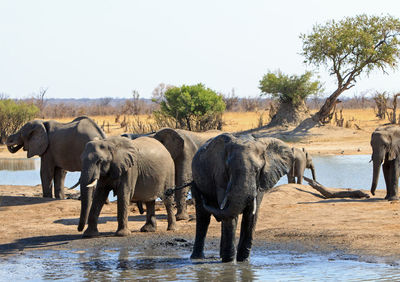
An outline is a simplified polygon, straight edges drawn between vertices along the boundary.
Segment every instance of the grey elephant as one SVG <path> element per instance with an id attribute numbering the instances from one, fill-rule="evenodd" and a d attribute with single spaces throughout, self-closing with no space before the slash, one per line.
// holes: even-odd
<path id="1" fill-rule="evenodd" d="M 400 169 L 399 165 L 400 159 L 400 127 L 397 125 L 387 125 L 379 127 L 372 133 L 371 140 L 372 151 L 373 171 L 373 175 L 371 187 L 371 192 L 374 196 L 378 182 L 381 164 L 386 185 L 386 194 L 385 199 L 390 200 L 399 200 L 398 189 L 398 181 L 400 174 Z"/>
<path id="2" fill-rule="evenodd" d="M 27 153 L 28 158 L 38 155 L 41 159 L 40 174 L 43 193 L 43 197 L 53 197 L 53 186 L 52 182 L 54 181 L 54 193 L 56 198 L 60 199 L 64 199 L 64 183 L 66 171 L 81 171 L 81 165 L 80 157 L 85 147 L 86 143 L 97 138 L 102 139 L 106 137 L 104 132 L 100 128 L 93 120 L 85 116 L 81 116 L 68 123 L 62 123 L 52 120 L 47 121 L 37 120 L 27 122 L 21 129 L 7 138 L 6 143 L 8 150 L 12 153 L 16 153 L 19 149 L 23 148 Z"/>
<path id="3" fill-rule="evenodd" d="M 192 181 L 192 174 L 191 165 L 193 157 L 199 148 L 209 139 L 223 133 L 217 129 L 199 133 L 180 129 L 164 128 L 155 133 L 154 138 L 160 141 L 167 149 L 170 153 L 174 161 L 175 167 L 175 181 L 176 187 Z M 186 200 L 189 188 L 182 189 L 175 190 L 175 198 L 177 210 L 176 219 L 179 220 L 184 220 L 189 218 L 187 211 Z"/>
<path id="4" fill-rule="evenodd" d="M 117 197 L 117 207 L 118 225 L 117 236 L 128 236 L 131 231 L 127 228 L 129 205 L 131 201 L 140 201 L 145 203 L 147 211 L 146 222 L 140 231 L 147 232 L 156 231 L 155 200 L 159 197 L 163 198 L 166 207 L 168 220 L 168 230 L 173 230 L 177 227 L 173 211 L 173 197 L 164 197 L 164 191 L 169 188 L 174 187 L 174 164 L 170 154 L 162 144 L 153 138 L 141 137 L 133 140 L 123 137 L 111 137 L 103 140 L 97 140 L 87 143 L 82 156 L 81 187 L 86 187 L 81 189 L 81 212 L 78 230 L 82 231 L 87 220 L 88 226 L 84 233 L 84 237 L 98 236 L 97 224 L 99 215 L 111 189 Z"/>
<path id="5" fill-rule="evenodd" d="M 314 164 L 313 164 L 311 155 L 303 148 L 301 149 L 293 147 L 292 150 L 294 158 L 293 163 L 293 164 L 287 175 L 288 181 L 288 183 L 296 183 L 296 177 L 297 179 L 297 184 L 302 184 L 302 183 L 304 172 L 306 168 L 311 170 L 313 180 L 316 181 L 315 169 Z"/>
<path id="6" fill-rule="evenodd" d="M 250 254 L 259 208 L 265 192 L 274 186 L 282 176 L 287 173 L 291 165 L 293 157 L 291 148 L 282 141 L 274 138 L 254 138 L 250 136 L 235 137 L 230 134 L 223 134 L 214 138 L 201 147 L 193 158 L 192 166 L 194 183 L 192 187 L 192 192 L 195 199 L 196 215 L 196 235 L 191 259 L 197 259 L 204 258 L 204 243 L 210 220 L 211 214 L 222 223 L 220 253 L 223 262 L 233 261 L 236 257 L 236 261 L 244 261 L 248 259 Z M 238 218 L 242 213 L 240 236 L 236 256 L 235 236 Z"/>

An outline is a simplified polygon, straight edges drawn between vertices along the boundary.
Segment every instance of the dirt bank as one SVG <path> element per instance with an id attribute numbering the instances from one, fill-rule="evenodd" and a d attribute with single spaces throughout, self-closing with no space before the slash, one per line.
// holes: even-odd
<path id="1" fill-rule="evenodd" d="M 371 199 L 345 199 L 325 200 L 311 187 L 304 185 L 290 184 L 277 187 L 265 195 L 261 208 L 255 238 L 258 242 L 269 242 L 293 246 L 297 245 L 308 250 L 342 250 L 348 253 L 388 257 L 392 259 L 400 259 L 399 231 L 400 227 L 399 202 L 390 202 L 383 200 L 384 191 L 378 191 L 377 196 Z M 115 245 L 137 246 L 162 243 L 167 241 L 172 242 L 177 238 L 184 238 L 183 247 L 190 249 L 195 234 L 195 220 L 182 221 L 178 222 L 178 231 L 166 232 L 167 223 L 165 209 L 160 205 L 157 211 L 158 231 L 153 234 L 146 234 L 138 231 L 144 223 L 144 215 L 140 215 L 134 205 L 129 216 L 129 226 L 133 233 L 130 238 L 117 238 L 112 236 L 117 227 L 116 214 L 116 202 L 105 206 L 101 214 L 99 227 L 102 237 L 95 239 L 81 239 L 81 234 L 76 230 L 80 211 L 80 202 L 74 199 L 60 200 L 44 199 L 40 197 L 40 186 L 0 186 L 0 250 L 0 254 L 10 254 L 37 248 L 68 249 L 79 249 Z M 220 234 L 220 224 L 213 219 L 209 231 L 209 238 L 218 238 Z M 194 207 L 190 205 L 189 212 L 194 216 Z M 163 247 L 177 247 L 172 243 L 168 243 Z M 212 248 L 218 248 L 218 244 L 213 244 Z"/>

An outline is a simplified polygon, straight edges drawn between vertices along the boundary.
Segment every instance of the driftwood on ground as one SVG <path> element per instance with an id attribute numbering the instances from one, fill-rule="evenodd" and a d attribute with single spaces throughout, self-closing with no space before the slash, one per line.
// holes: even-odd
<path id="1" fill-rule="evenodd" d="M 370 198 L 370 196 L 366 193 L 365 193 L 360 190 L 344 189 L 345 190 L 335 191 L 330 190 L 319 183 L 318 182 L 306 177 L 303 177 L 310 185 L 312 187 L 322 194 L 325 198 Z"/>

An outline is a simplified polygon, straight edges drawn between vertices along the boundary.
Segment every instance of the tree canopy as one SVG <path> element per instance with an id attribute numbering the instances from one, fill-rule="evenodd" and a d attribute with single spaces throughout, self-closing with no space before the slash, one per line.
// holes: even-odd
<path id="1" fill-rule="evenodd" d="M 310 95 L 319 93 L 321 88 L 321 84 L 317 81 L 311 81 L 313 73 L 308 71 L 303 74 L 299 76 L 295 75 L 291 75 L 291 76 L 284 74 L 280 71 L 274 72 L 268 72 L 260 81 L 259 89 L 262 91 L 262 95 L 270 95 L 274 98 L 279 100 L 279 102 L 284 103 L 289 103 L 295 106 L 301 103 Z"/>
<path id="2" fill-rule="evenodd" d="M 213 126 L 209 123 L 215 123 L 216 119 L 221 116 L 225 108 L 225 103 L 224 103 L 221 95 L 219 95 L 214 91 L 206 87 L 202 84 L 190 85 L 192 86 L 184 85 L 180 87 L 172 87 L 165 91 L 163 99 L 160 103 L 160 112 L 157 114 L 163 114 L 175 120 L 177 127 L 184 128 L 191 130 L 206 130 Z"/>
<path id="3" fill-rule="evenodd" d="M 330 95 L 321 108 L 319 112 L 315 115 L 315 119 L 323 122 L 333 109 L 337 99 L 340 94 L 354 86 L 358 77 L 362 74 L 368 75 L 374 70 L 378 69 L 386 73 L 388 69 L 396 69 L 398 60 L 400 55 L 400 44 L 399 40 L 400 30 L 400 20 L 392 16 L 377 16 L 359 15 L 354 17 L 347 17 L 339 21 L 331 20 L 322 25 L 318 24 L 314 26 L 312 31 L 309 35 L 303 34 L 299 35 L 303 42 L 303 49 L 302 54 L 305 58 L 305 62 L 314 65 L 318 67 L 323 66 L 329 69 L 330 75 L 334 75 L 337 80 L 337 89 Z"/>

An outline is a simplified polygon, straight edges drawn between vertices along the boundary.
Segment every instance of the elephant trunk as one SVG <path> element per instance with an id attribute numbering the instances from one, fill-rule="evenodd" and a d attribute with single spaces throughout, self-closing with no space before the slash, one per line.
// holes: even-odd
<path id="1" fill-rule="evenodd" d="M 9 152 L 14 154 L 15 153 L 24 146 L 22 145 L 7 145 L 7 148 Z"/>
<path id="2" fill-rule="evenodd" d="M 312 175 L 313 180 L 316 181 L 316 177 L 314 165 L 312 164 L 310 167 L 310 168 Z"/>
<path id="3" fill-rule="evenodd" d="M 238 187 L 247 187 L 244 185 L 232 185 L 232 181 L 229 181 L 225 194 L 225 196 L 221 203 L 219 208 L 207 205 L 203 200 L 203 205 L 204 209 L 215 216 L 219 220 L 221 220 L 235 217 L 242 213 L 245 207 L 249 205 L 248 199 L 253 198 L 255 199 L 257 194 L 255 190 L 251 189 L 250 193 L 246 197 L 244 189 L 238 190 Z M 255 213 L 256 205 L 253 208 L 253 213 Z M 238 194 L 241 197 L 237 197 Z M 254 185 L 250 185 L 252 186 L 257 187 Z"/>
<path id="4" fill-rule="evenodd" d="M 381 150 L 373 152 L 372 156 L 373 166 L 373 176 L 371 188 L 371 194 L 374 195 L 375 195 L 375 191 L 377 187 L 379 177 L 380 169 L 382 163 L 384 159 L 385 152 L 384 150 Z"/>
<path id="5" fill-rule="evenodd" d="M 96 187 L 88 187 L 88 185 L 82 185 L 83 182 L 81 182 L 81 210 L 79 223 L 78 227 L 78 231 L 82 231 L 84 228 L 88 220 L 90 209 L 92 205 L 93 196 L 93 192 L 95 188 Z"/>

